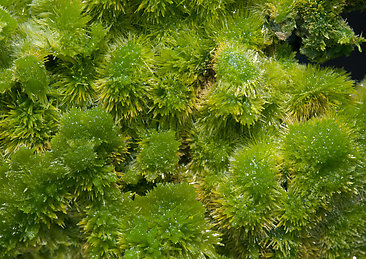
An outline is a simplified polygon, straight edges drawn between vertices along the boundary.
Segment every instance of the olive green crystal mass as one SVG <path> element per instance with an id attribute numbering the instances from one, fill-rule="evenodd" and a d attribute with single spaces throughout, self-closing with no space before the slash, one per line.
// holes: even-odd
<path id="1" fill-rule="evenodd" d="M 354 82 L 343 69 L 323 68 L 319 63 L 360 50 L 365 39 L 354 31 L 340 15 L 345 11 L 366 9 L 363 0 L 84 0 L 0 0 L 0 258 L 123 258 L 127 259 L 158 258 L 206 259 L 241 258 L 366 258 L 366 97 L 365 82 Z M 293 38 L 300 39 L 299 51 L 312 62 L 306 65 L 298 63 L 295 50 L 291 43 Z"/>

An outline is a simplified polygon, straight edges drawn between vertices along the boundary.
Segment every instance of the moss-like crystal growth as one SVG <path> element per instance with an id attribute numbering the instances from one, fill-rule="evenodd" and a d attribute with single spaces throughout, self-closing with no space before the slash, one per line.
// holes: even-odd
<path id="1" fill-rule="evenodd" d="M 216 71 L 218 79 L 220 79 L 234 85 L 240 85 L 256 80 L 260 75 L 259 62 L 257 54 L 252 51 L 246 51 L 244 46 L 240 46 L 234 47 L 228 46 L 223 46 L 217 53 Z"/>
<path id="2" fill-rule="evenodd" d="M 73 109 L 67 114 L 62 117 L 59 133 L 52 139 L 52 152 L 56 159 L 63 163 L 68 169 L 74 181 L 77 196 L 88 192 L 90 196 L 101 198 L 104 192 L 104 188 L 109 186 L 116 182 L 117 177 L 112 166 L 106 164 L 108 160 L 115 154 L 123 155 L 125 151 L 125 144 L 114 128 L 113 119 L 107 112 L 97 107 L 85 112 L 80 110 Z"/>
<path id="3" fill-rule="evenodd" d="M 133 203 L 133 207 L 126 217 L 122 236 L 119 243 L 124 252 L 124 258 L 132 258 L 205 258 L 208 256 L 215 259 L 216 254 L 214 246 L 218 244 L 219 240 L 216 233 L 212 231 L 204 217 L 204 208 L 200 202 L 196 200 L 196 194 L 193 186 L 186 184 L 179 184 L 175 185 L 170 183 L 165 185 L 160 184 L 145 196 L 137 196 Z"/>
<path id="4" fill-rule="evenodd" d="M 16 60 L 15 63 L 16 70 L 15 71 L 15 77 L 17 81 L 21 84 L 24 90 L 27 94 L 32 100 L 40 100 L 44 99 L 47 93 L 48 89 L 48 79 L 47 75 L 46 70 L 43 63 L 36 56 L 30 55 Z"/>
<path id="5" fill-rule="evenodd" d="M 0 180 L 0 201 L 2 205 L 0 212 L 0 234 L 1 238 L 0 247 L 0 255 L 4 258 L 16 257 L 19 254 L 26 254 L 29 247 L 37 246 L 41 251 L 48 246 L 53 246 L 55 251 L 62 246 L 59 242 L 61 238 L 67 239 L 66 234 L 62 229 L 65 225 L 65 216 L 69 198 L 68 190 L 64 184 L 63 178 L 66 173 L 65 168 L 60 164 L 52 163 L 49 154 L 43 155 L 34 155 L 34 150 L 31 149 L 21 148 L 11 156 L 11 160 L 1 164 Z"/>
<path id="6" fill-rule="evenodd" d="M 230 168 L 230 173 L 219 189 L 219 198 L 215 201 L 219 205 L 213 212 L 218 228 L 222 230 L 225 235 L 223 237 L 225 241 L 227 252 L 235 257 L 250 258 L 255 255 L 265 255 L 265 247 L 258 240 L 259 237 L 264 237 L 269 235 L 269 230 L 274 226 L 276 218 L 278 214 L 278 205 L 282 197 L 280 187 L 277 178 L 277 170 L 274 158 L 271 152 L 272 145 L 264 143 L 259 143 L 250 147 L 239 149 L 233 157 Z"/>
<path id="7" fill-rule="evenodd" d="M 284 149 L 286 153 L 286 159 L 292 163 L 295 167 L 301 170 L 310 167 L 316 170 L 323 168 L 337 166 L 343 162 L 352 151 L 349 137 L 347 133 L 342 130 L 335 120 L 326 119 L 322 120 L 316 120 L 309 122 L 296 124 L 291 126 L 286 137 Z"/>
<path id="8" fill-rule="evenodd" d="M 349 53 L 365 40 L 356 35 L 340 14 L 353 8 L 365 8 L 365 0 L 46 0 L 0 0 L 0 258 L 190 258 L 194 259 L 253 258 L 364 258 L 366 243 L 366 159 L 366 98 L 360 82 L 358 92 L 352 88 L 356 85 L 344 71 L 313 64 L 299 65 L 298 54 L 305 54 L 311 62 L 320 62 Z"/>
<path id="9" fill-rule="evenodd" d="M 15 31 L 18 25 L 16 19 L 11 16 L 8 11 L 0 6 L 0 42 L 4 40 L 7 40 L 11 34 Z"/>
<path id="10" fill-rule="evenodd" d="M 290 98 L 288 104 L 289 105 L 288 110 L 294 116 L 299 119 L 308 119 L 314 116 L 321 115 L 333 110 L 334 111 L 351 102 L 351 95 L 353 92 L 353 82 L 349 79 L 348 75 L 343 72 L 339 72 L 328 69 L 330 68 L 321 69 L 316 66 L 309 65 L 304 67 L 295 68 L 292 76 L 294 85 L 290 90 Z"/>
<path id="11" fill-rule="evenodd" d="M 125 0 L 87 0 L 86 3 L 86 9 L 89 14 L 93 17 L 111 22 L 115 21 L 122 14 L 126 13 L 127 5 L 127 1 Z"/>
<path id="12" fill-rule="evenodd" d="M 99 93 L 99 97 L 101 102 L 107 111 L 112 113 L 117 120 L 122 119 L 127 119 L 135 117 L 146 108 L 147 97 L 148 79 L 151 74 L 151 51 L 143 44 L 147 44 L 144 39 L 132 36 L 122 39 L 112 46 L 110 52 L 106 55 L 105 63 L 100 72 L 101 79 L 97 82 Z"/>
<path id="13" fill-rule="evenodd" d="M 18 101 L 11 101 L 8 105 L 9 111 L 5 114 L 4 114 L 0 123 L 0 131 L 1 145 L 4 149 L 6 153 L 10 154 L 22 146 L 34 148 L 38 151 L 44 151 L 50 148 L 50 141 L 57 128 L 57 124 L 59 117 L 58 110 L 52 105 L 43 105 L 38 103 L 34 103 L 28 99 L 25 100 L 18 96 Z"/>
<path id="14" fill-rule="evenodd" d="M 152 181 L 156 180 L 158 178 L 164 179 L 168 174 L 173 174 L 176 169 L 179 160 L 178 151 L 181 144 L 180 142 L 176 140 L 175 133 L 174 131 L 164 131 L 160 132 L 152 131 L 141 140 L 140 145 L 140 150 L 137 159 L 138 166 L 140 171 L 145 176 L 147 180 Z"/>

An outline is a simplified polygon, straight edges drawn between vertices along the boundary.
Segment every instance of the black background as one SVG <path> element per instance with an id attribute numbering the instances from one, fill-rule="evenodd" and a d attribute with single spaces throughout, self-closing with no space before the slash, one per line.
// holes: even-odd
<path id="1" fill-rule="evenodd" d="M 362 51 L 360 53 L 356 47 L 348 56 L 344 55 L 340 57 L 332 59 L 320 65 L 323 66 L 338 68 L 343 68 L 350 73 L 351 77 L 355 80 L 360 81 L 364 79 L 366 74 L 366 42 L 361 45 Z M 345 13 L 342 16 L 348 23 L 357 35 L 362 35 L 366 38 L 366 11 L 361 12 L 357 11 Z M 294 50 L 298 51 L 300 47 L 301 42 L 297 38 L 293 39 L 290 39 L 291 45 L 293 46 Z M 297 53 L 296 57 L 300 63 L 309 63 L 308 59 L 303 55 L 298 52 Z"/>
<path id="2" fill-rule="evenodd" d="M 340 68 L 343 67 L 347 71 L 351 73 L 352 79 L 361 81 L 360 80 L 364 79 L 366 72 L 366 42 L 361 45 L 362 51 L 360 53 L 356 47 L 353 52 L 348 56 L 342 56 L 338 58 L 328 61 L 321 65 Z M 366 12 L 361 12 L 353 11 L 355 12 L 346 13 L 341 16 L 348 22 L 348 23 L 353 29 L 357 35 L 362 35 L 366 38 Z"/>

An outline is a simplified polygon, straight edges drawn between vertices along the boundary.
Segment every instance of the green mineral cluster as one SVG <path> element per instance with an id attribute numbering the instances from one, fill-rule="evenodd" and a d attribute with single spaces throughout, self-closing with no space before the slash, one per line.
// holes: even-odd
<path id="1" fill-rule="evenodd" d="M 364 258 L 366 254 L 366 98 L 365 81 L 356 83 L 344 69 L 324 68 L 322 62 L 360 50 L 365 39 L 354 31 L 341 16 L 343 12 L 366 9 L 363 0 L 104 0 L 0 0 L 0 258 L 123 258 L 127 259 L 158 258 L 204 259 L 245 258 Z M 295 58 L 297 51 L 308 58 L 309 64 L 300 64 Z M 296 38 L 300 46 L 293 46 Z"/>

